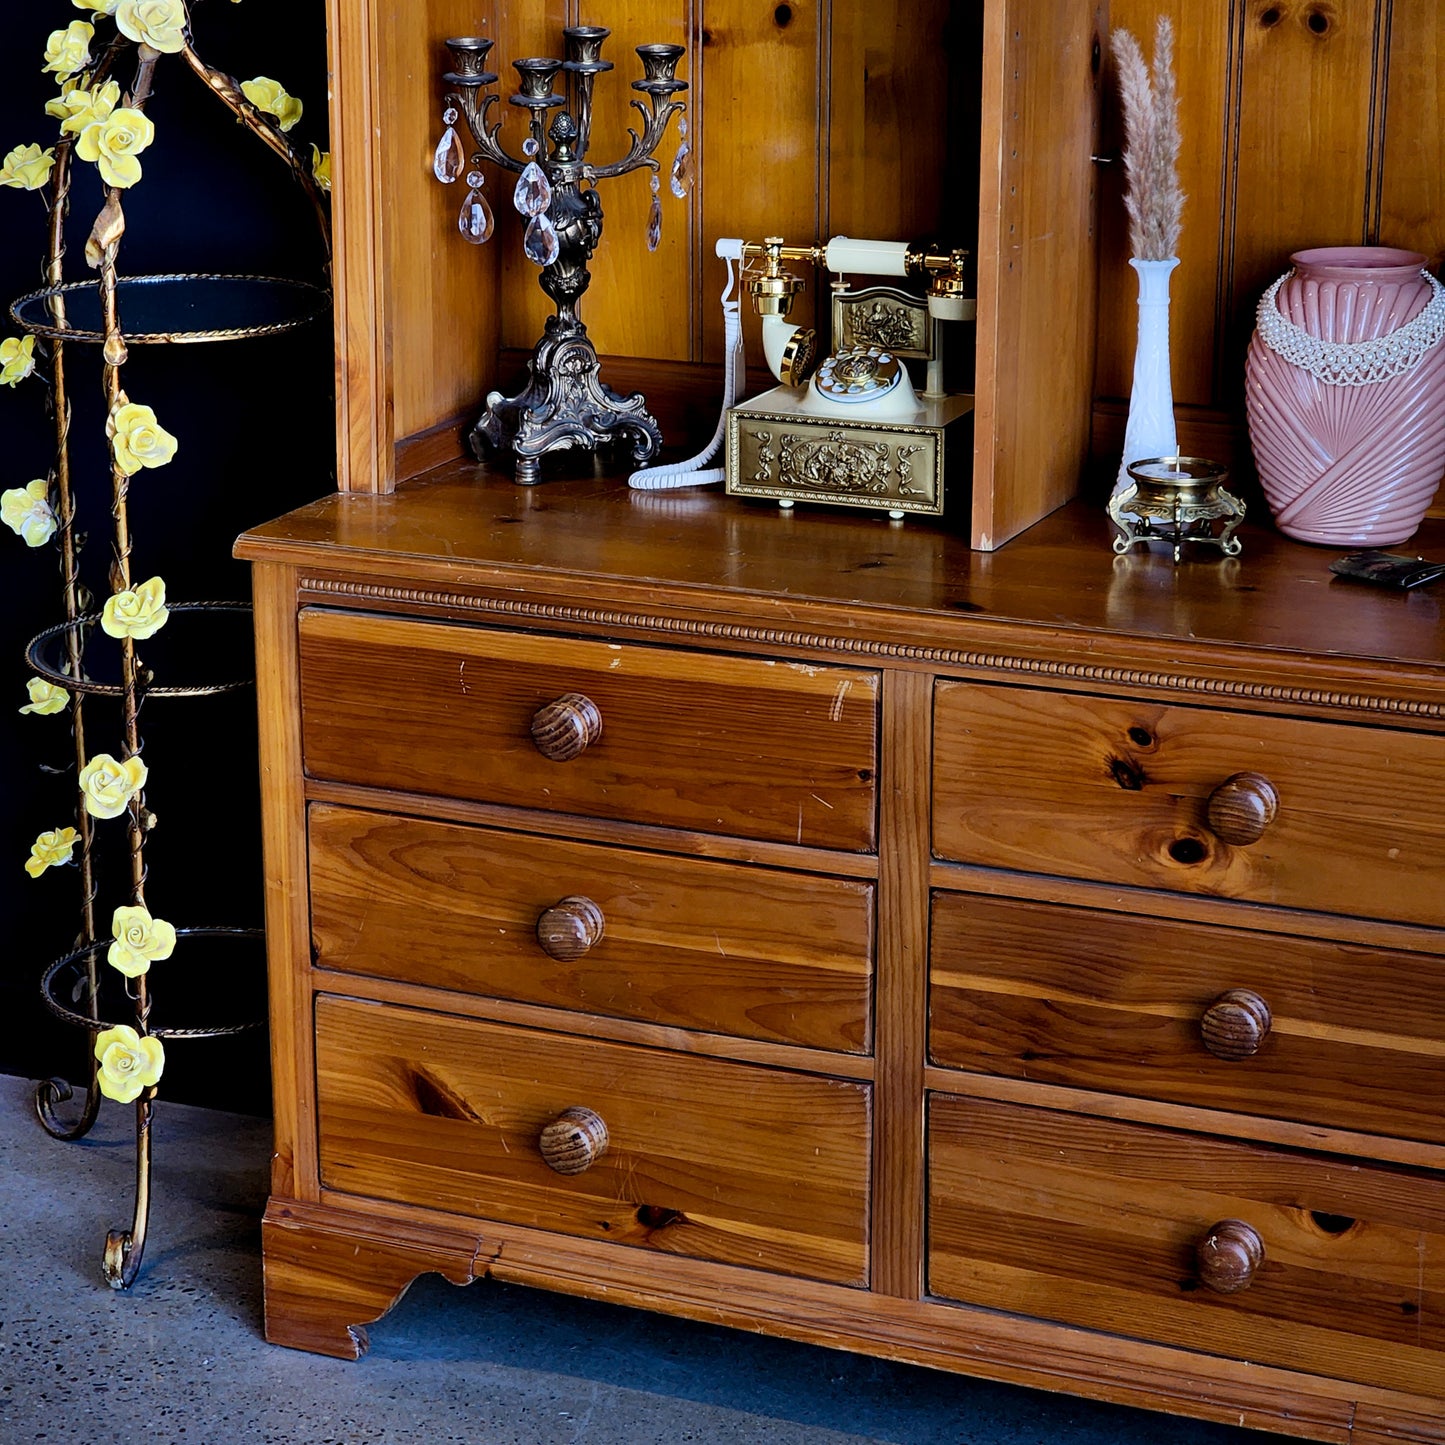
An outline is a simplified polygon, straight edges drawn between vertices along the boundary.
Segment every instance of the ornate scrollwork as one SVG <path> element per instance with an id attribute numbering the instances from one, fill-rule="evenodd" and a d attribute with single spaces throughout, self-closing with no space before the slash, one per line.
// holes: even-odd
<path id="1" fill-rule="evenodd" d="M 752 479 L 755 483 L 766 484 L 772 482 L 772 469 L 776 456 L 772 448 L 772 432 L 762 429 L 756 429 L 747 434 L 758 443 L 757 461 L 758 465 Z"/>
<path id="2" fill-rule="evenodd" d="M 913 486 L 912 459 L 917 453 L 929 450 L 921 444 L 900 446 L 897 451 L 898 476 L 899 478 L 897 492 L 899 496 L 910 496 L 918 494 L 918 490 Z"/>
<path id="3" fill-rule="evenodd" d="M 892 472 L 891 449 L 885 442 L 853 442 L 836 429 L 821 441 L 798 435 L 786 435 L 782 438 L 779 480 L 785 485 L 801 488 L 856 492 L 887 493 Z"/>

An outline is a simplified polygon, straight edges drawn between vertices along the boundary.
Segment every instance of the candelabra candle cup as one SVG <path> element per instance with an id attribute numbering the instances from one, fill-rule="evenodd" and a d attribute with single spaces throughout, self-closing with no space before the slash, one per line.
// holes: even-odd
<path id="1" fill-rule="evenodd" d="M 553 91 L 553 80 L 564 64 L 561 60 L 549 58 L 528 58 L 513 61 L 513 65 L 519 76 L 520 92 L 511 98 L 512 103 L 533 108 L 548 108 L 565 104 L 565 97 Z"/>
<path id="2" fill-rule="evenodd" d="M 601 61 L 600 54 L 603 43 L 612 32 L 607 28 L 595 26 L 575 26 L 564 28 L 563 33 L 566 44 L 566 64 L 569 69 L 578 66 L 599 66 L 603 69 L 612 69 L 612 63 Z"/>
<path id="3" fill-rule="evenodd" d="M 632 82 L 632 88 L 657 96 L 666 96 L 687 88 L 686 83 L 675 79 L 676 66 L 685 52 L 684 46 L 658 43 L 636 47 L 636 52 L 642 61 L 644 69 L 644 79 Z"/>
<path id="4" fill-rule="evenodd" d="M 453 70 L 443 75 L 447 84 L 467 87 L 474 87 L 495 83 L 498 77 L 486 69 L 487 56 L 494 44 L 492 40 L 481 37 L 460 37 L 448 39 L 445 43 L 453 61 Z"/>

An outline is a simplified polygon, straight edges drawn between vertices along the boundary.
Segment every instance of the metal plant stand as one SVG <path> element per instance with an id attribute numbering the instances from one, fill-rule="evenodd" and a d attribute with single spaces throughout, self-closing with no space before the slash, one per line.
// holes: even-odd
<path id="1" fill-rule="evenodd" d="M 37 678 L 66 693 L 74 746 L 75 824 L 71 855 L 79 870 L 81 927 L 74 947 L 45 970 L 40 987 L 47 1006 L 62 1019 L 85 1030 L 90 1045 L 88 1083 L 77 1113 L 67 1119 L 60 1108 L 75 1097 L 70 1083 L 58 1077 L 37 1084 L 34 1103 L 39 1123 L 57 1140 L 80 1140 L 95 1123 L 103 1091 L 96 1042 L 104 1031 L 130 1030 L 139 1041 L 215 1037 L 261 1026 L 263 1017 L 199 1027 L 155 1026 L 149 971 L 131 975 L 106 966 L 107 951 L 118 941 L 104 936 L 96 909 L 102 894 L 97 836 L 112 816 L 126 828 L 124 908 L 145 911 L 148 839 L 157 820 L 146 804 L 139 718 L 147 701 L 215 695 L 250 686 L 249 678 L 181 684 L 161 677 L 141 659 L 149 633 L 95 636 L 105 617 L 80 579 L 80 501 L 70 459 L 71 351 L 76 346 L 99 347 L 107 417 L 128 404 L 120 380 L 131 346 L 197 343 L 277 334 L 310 321 L 327 310 L 329 295 L 325 287 L 276 278 L 193 274 L 122 278 L 117 263 L 124 226 L 124 189 L 109 185 L 85 249 L 99 280 L 65 282 L 65 232 L 77 137 L 62 133 L 50 172 L 46 286 L 11 305 L 10 318 L 37 341 L 38 369 L 49 382 L 55 455 L 48 490 L 61 562 L 63 620 L 31 640 L 25 657 Z M 136 1161 L 134 1210 L 129 1227 L 108 1232 L 103 1274 L 112 1288 L 128 1288 L 136 1278 L 145 1246 L 150 1209 L 151 1131 L 157 1088 L 153 1082 L 135 1094 Z M 313 205 L 329 255 L 329 228 L 324 200 L 307 158 L 243 94 L 236 82 L 199 59 L 186 32 L 182 54 L 188 66 L 242 123 L 288 162 Z M 111 440 L 111 597 L 133 596 L 130 487 L 145 478 Z M 143 112 L 159 54 L 118 35 L 77 77 L 82 86 L 100 87 L 128 51 L 138 58 L 124 106 Z M 85 777 L 101 760 L 139 773 L 141 781 L 114 812 L 88 808 Z M 191 602 L 163 607 L 167 629 L 211 626 L 250 607 L 235 602 Z M 184 927 L 173 930 L 184 959 L 193 944 L 258 946 L 263 931 L 253 928 Z M 101 706 L 118 709 L 120 744 L 116 758 L 93 747 L 113 725 L 108 712 L 97 727 L 93 711 Z"/>

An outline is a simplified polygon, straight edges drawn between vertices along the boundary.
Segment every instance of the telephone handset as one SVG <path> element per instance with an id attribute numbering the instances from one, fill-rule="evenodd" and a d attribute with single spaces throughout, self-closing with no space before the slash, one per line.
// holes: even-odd
<path id="1" fill-rule="evenodd" d="M 904 416 L 917 411 L 920 401 L 898 352 L 937 358 L 929 337 L 916 327 L 901 329 L 878 296 L 918 306 L 917 298 L 887 291 L 862 293 L 865 301 L 873 301 L 873 318 L 892 318 L 891 333 L 858 325 L 850 310 L 858 298 L 845 281 L 834 281 L 835 352 L 817 363 L 815 333 L 788 323 L 788 314 L 803 280 L 784 269 L 784 262 L 801 261 L 824 265 L 838 277 L 855 274 L 927 279 L 926 315 L 937 320 L 970 320 L 973 304 L 966 291 L 967 253 L 913 243 L 866 240 L 840 236 L 821 246 L 786 246 L 780 238 L 768 238 L 760 244 L 719 241 L 718 254 L 737 248 L 754 308 L 762 318 L 764 347 L 771 371 L 784 384 L 798 386 L 812 378 L 806 407 L 819 412 L 837 408 L 845 415 L 865 406 L 877 415 Z M 941 366 L 929 377 L 928 394 L 941 394 Z"/>
<path id="2" fill-rule="evenodd" d="M 942 510 L 942 458 L 944 431 L 971 406 L 971 399 L 945 396 L 938 321 L 972 320 L 975 305 L 967 289 L 965 251 L 915 243 L 869 240 L 838 236 L 823 245 L 789 246 L 776 236 L 757 243 L 723 237 L 715 252 L 728 263 L 728 282 L 723 294 L 726 368 L 722 417 L 709 447 L 689 462 L 634 472 L 630 484 L 643 490 L 702 485 L 726 479 L 729 493 L 773 496 L 786 508 L 795 500 L 836 501 L 887 507 L 891 516 Z M 787 320 L 804 281 L 787 267 L 799 262 L 825 266 L 835 274 L 832 292 L 833 353 L 819 359 L 815 332 Z M 745 374 L 739 298 L 734 294 L 739 271 L 755 312 L 761 317 L 764 354 L 780 387 L 739 407 L 736 399 Z M 738 411 L 780 411 L 778 432 L 752 430 L 752 486 L 738 477 Z M 926 299 L 888 286 L 855 290 L 844 276 L 911 277 L 926 281 Z M 917 428 L 922 445 L 905 436 L 889 437 L 894 446 L 864 435 L 868 427 Z M 918 393 L 904 358 L 928 362 L 923 394 Z M 727 439 L 727 466 L 702 471 Z M 808 427 L 824 427 L 818 446 L 808 445 Z"/>

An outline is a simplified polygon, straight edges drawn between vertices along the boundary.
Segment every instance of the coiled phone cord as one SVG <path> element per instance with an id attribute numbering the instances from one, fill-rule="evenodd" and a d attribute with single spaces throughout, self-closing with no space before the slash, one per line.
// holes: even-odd
<path id="1" fill-rule="evenodd" d="M 727 420 L 727 411 L 738 399 L 745 373 L 740 303 L 733 295 L 736 279 L 733 257 L 726 256 L 728 280 L 723 294 L 725 367 L 722 406 L 717 427 L 711 440 L 703 450 L 688 461 L 634 471 L 629 478 L 629 487 L 641 490 L 662 490 L 715 484 L 724 481 L 726 473 L 724 467 L 707 468 L 706 464 L 711 461 L 723 444 Z"/>

